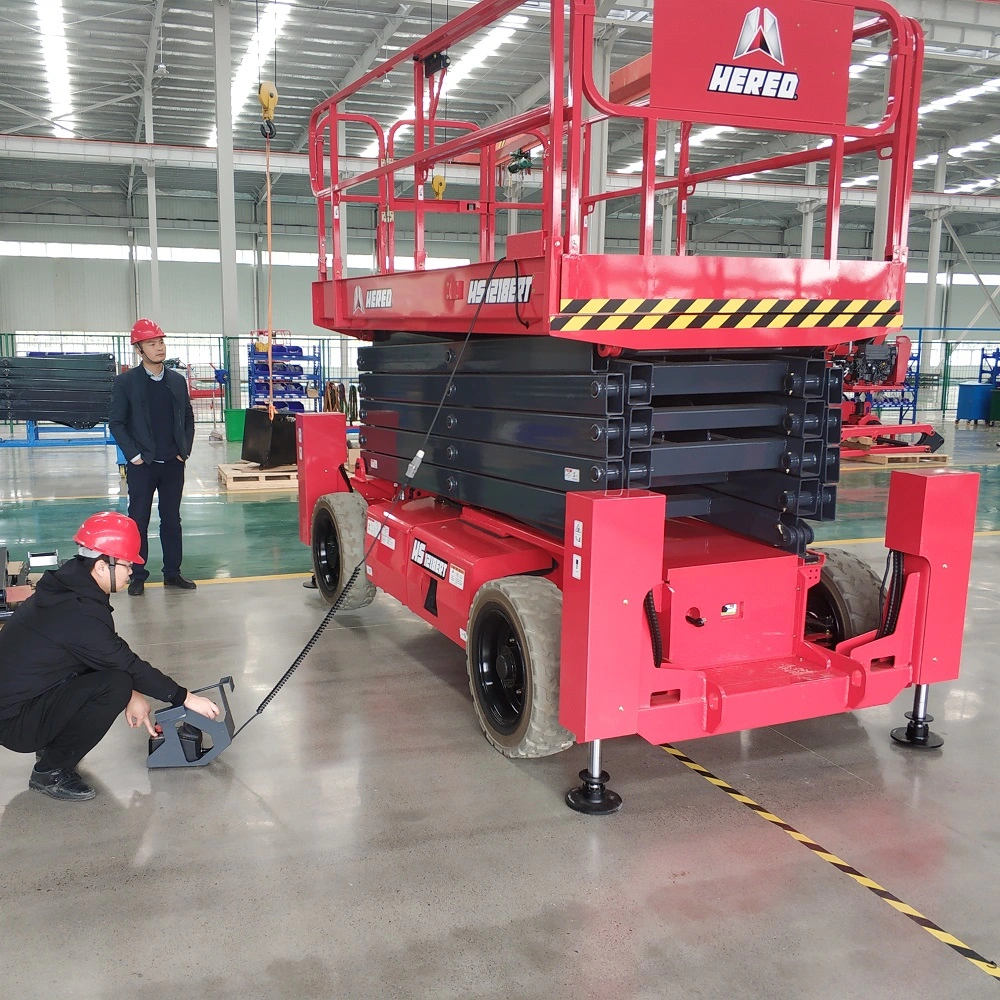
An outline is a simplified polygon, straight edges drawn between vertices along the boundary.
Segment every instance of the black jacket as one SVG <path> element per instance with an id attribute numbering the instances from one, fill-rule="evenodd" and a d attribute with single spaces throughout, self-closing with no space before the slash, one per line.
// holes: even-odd
<path id="1" fill-rule="evenodd" d="M 88 564 L 80 558 L 74 558 L 55 571 L 47 571 L 38 582 L 35 593 L 17 608 L 0 632 L 0 720 L 14 718 L 24 703 L 78 675 L 97 670 L 116 669 L 124 671 L 132 677 L 134 690 L 174 705 L 180 705 L 188 693 L 170 678 L 137 656 L 115 632 L 110 600 L 93 579 Z"/>
<path id="2" fill-rule="evenodd" d="M 145 463 L 151 463 L 155 457 L 155 444 L 144 380 L 149 377 L 142 365 L 138 364 L 115 378 L 112 388 L 109 425 L 112 436 L 128 461 L 140 454 Z M 185 460 L 190 456 L 195 432 L 193 412 L 189 398 L 186 380 L 176 371 L 165 367 L 164 376 L 173 398 L 173 436 L 180 456 Z"/>

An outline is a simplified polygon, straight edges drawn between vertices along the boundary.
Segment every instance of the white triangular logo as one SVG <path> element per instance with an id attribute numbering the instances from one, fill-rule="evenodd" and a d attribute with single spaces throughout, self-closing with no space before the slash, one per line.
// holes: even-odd
<path id="1" fill-rule="evenodd" d="M 761 52 L 775 60 L 779 65 L 784 65 L 783 52 L 777 18 L 767 7 L 755 7 L 746 15 L 733 58 L 739 58 L 755 52 Z"/>
<path id="2" fill-rule="evenodd" d="M 364 313 L 365 311 L 364 306 L 363 293 L 360 286 L 355 286 L 354 293 L 353 308 L 353 312 L 355 315 Z"/>

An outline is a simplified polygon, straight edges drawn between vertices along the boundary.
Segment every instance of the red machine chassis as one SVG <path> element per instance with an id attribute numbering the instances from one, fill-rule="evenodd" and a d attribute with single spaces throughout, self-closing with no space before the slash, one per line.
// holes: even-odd
<path id="1" fill-rule="evenodd" d="M 694 519 L 670 520 L 664 496 L 644 491 L 571 494 L 567 500 L 566 538 L 556 539 L 508 519 L 411 491 L 410 498 L 395 504 L 392 485 L 368 478 L 361 458 L 350 485 L 368 500 L 368 543 L 378 536 L 366 569 L 369 579 L 464 649 L 467 641 L 470 609 L 478 587 L 500 577 L 531 573 L 551 579 L 563 592 L 560 721 L 581 742 L 636 733 L 655 743 L 734 731 L 889 703 L 908 685 L 951 680 L 958 676 L 975 519 L 978 475 L 949 469 L 892 472 L 886 536 L 886 547 L 904 554 L 904 587 L 896 630 L 882 639 L 869 632 L 828 650 L 805 638 L 807 591 L 819 581 L 823 556 L 818 551 L 811 562 Z M 312 510 L 320 496 L 349 489 L 340 467 L 347 461 L 345 422 L 341 414 L 299 414 L 298 422 L 300 538 L 310 544 Z M 652 636 L 642 602 L 651 590 L 663 646 L 662 662 L 654 663 Z M 426 608 L 432 583 L 436 597 L 434 614 Z"/>
<path id="2" fill-rule="evenodd" d="M 552 0 L 550 19 L 550 99 L 547 106 L 485 128 L 436 117 L 442 77 L 425 72 L 425 60 L 509 14 L 520 0 L 483 0 L 318 106 L 310 125 L 311 180 L 318 206 L 318 279 L 312 287 L 315 323 L 369 341 L 391 330 L 449 336 L 501 334 L 543 336 L 595 343 L 607 357 L 627 351 L 818 351 L 861 340 L 880 341 L 902 322 L 908 216 L 923 50 L 920 26 L 881 0 L 771 0 L 784 32 L 784 57 L 765 49 L 737 51 L 715 31 L 674 31 L 676 17 L 692 17 L 691 4 L 656 0 L 651 58 L 602 94 L 594 80 L 594 3 Z M 367 501 L 368 578 L 462 647 L 467 643 L 472 602 L 482 584 L 524 573 L 549 579 L 562 591 L 559 721 L 581 742 L 637 733 L 655 744 L 888 703 L 908 684 L 924 685 L 958 676 L 979 477 L 962 471 L 894 472 L 890 492 L 886 545 L 902 555 L 902 588 L 891 634 L 868 633 L 824 649 L 806 635 L 806 605 L 824 567 L 821 552 L 803 558 L 698 520 L 671 518 L 670 501 L 659 493 L 636 490 L 567 493 L 564 538 L 554 538 L 509 518 L 383 480 L 360 458 L 349 481 L 343 417 L 298 415 L 300 538 L 309 545 L 313 511 L 322 495 L 355 490 Z M 688 256 L 686 203 L 701 183 L 811 163 L 828 165 L 823 260 Z M 888 165 L 886 239 L 873 262 L 837 260 L 840 200 L 845 156 L 875 154 Z M 816 135 L 826 141 L 800 151 L 706 171 L 691 168 L 692 126 L 701 123 Z M 642 129 L 643 167 L 634 188 L 592 192 L 588 164 L 594 124 L 612 117 L 634 119 Z M 850 43 L 878 35 L 888 37 L 887 102 L 879 122 L 863 126 L 846 124 Z M 802 85 L 801 101 L 778 103 L 692 90 L 683 74 L 708 82 L 720 65 L 738 59 L 762 82 L 777 62 Z M 472 214 L 479 222 L 480 262 L 428 272 L 424 222 L 431 212 Z M 356 92 L 404 63 L 413 67 L 415 118 L 386 130 L 373 118 L 345 110 Z M 638 255 L 586 254 L 587 219 L 597 206 L 614 198 L 639 199 Z M 497 179 L 518 142 L 542 147 L 542 202 L 502 201 Z M 376 206 L 375 275 L 346 278 L 346 214 L 348 205 Z M 478 198 L 425 200 L 424 189 L 436 164 L 478 165 Z M 344 124 L 369 128 L 378 150 L 378 166 L 350 178 L 341 174 L 338 135 Z M 676 193 L 676 253 L 653 255 L 656 197 Z M 512 210 L 541 211 L 539 230 L 507 236 L 507 261 L 495 261 L 497 216 Z M 659 121 L 678 122 L 679 150 L 675 177 L 656 174 Z M 396 217 L 413 213 L 413 272 L 396 273 Z M 713 0 L 714 24 L 734 24 L 734 40 L 747 8 L 736 0 Z M 413 128 L 413 153 L 397 157 L 395 145 L 402 125 Z M 597 114 L 584 118 L 585 99 Z"/>

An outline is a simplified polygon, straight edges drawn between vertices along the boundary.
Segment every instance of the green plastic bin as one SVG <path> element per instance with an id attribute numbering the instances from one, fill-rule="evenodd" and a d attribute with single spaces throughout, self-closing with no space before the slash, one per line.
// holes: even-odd
<path id="1" fill-rule="evenodd" d="M 224 411 L 224 419 L 226 431 L 226 440 L 230 442 L 242 442 L 244 438 L 246 413 L 245 409 L 232 409 Z"/>

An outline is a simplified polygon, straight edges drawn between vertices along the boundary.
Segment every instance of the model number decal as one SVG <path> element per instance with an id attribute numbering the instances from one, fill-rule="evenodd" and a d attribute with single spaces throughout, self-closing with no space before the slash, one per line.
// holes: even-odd
<path id="1" fill-rule="evenodd" d="M 522 277 L 500 278 L 491 279 L 488 283 L 486 279 L 470 280 L 467 298 L 467 304 L 476 305 L 481 303 L 490 304 L 502 304 L 525 303 L 529 301 L 533 279 L 531 275 Z"/>
<path id="2" fill-rule="evenodd" d="M 448 562 L 434 555 L 427 550 L 426 544 L 418 539 L 414 539 L 411 553 L 411 561 L 421 566 L 439 578 L 445 579 L 448 571 Z"/>

